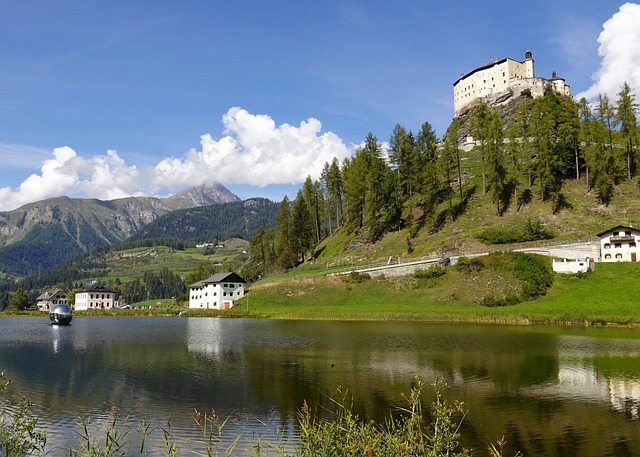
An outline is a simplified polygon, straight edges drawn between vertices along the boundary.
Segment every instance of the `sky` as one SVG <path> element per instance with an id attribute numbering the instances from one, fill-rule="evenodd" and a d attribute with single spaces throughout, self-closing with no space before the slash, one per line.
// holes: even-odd
<path id="1" fill-rule="evenodd" d="M 192 185 L 220 182 L 241 198 L 265 197 L 278 202 L 286 195 L 292 199 L 308 175 L 317 180 L 325 163 L 350 157 L 370 132 L 385 143 L 398 123 L 415 132 L 427 121 L 441 138 L 453 118 L 453 83 L 462 75 L 499 57 L 523 60 L 526 49 L 532 50 L 537 76 L 550 77 L 553 70 L 571 86 L 572 95 L 592 100 L 604 93 L 614 100 L 623 82 L 640 89 L 640 4 L 598 0 L 540 0 L 523 4 L 496 0 L 433 2 L 418 0 L 329 0 L 321 2 L 274 0 L 217 1 L 203 0 L 82 0 L 11 0 L 4 2 L 0 16 L 0 211 L 12 210 L 28 203 L 62 195 L 107 200 L 128 196 L 170 196 Z"/>

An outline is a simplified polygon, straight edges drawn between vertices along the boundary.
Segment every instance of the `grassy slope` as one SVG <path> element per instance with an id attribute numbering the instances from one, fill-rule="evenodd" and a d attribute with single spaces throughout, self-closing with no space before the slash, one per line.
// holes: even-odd
<path id="1" fill-rule="evenodd" d="M 517 289 L 518 283 L 504 271 L 483 271 L 473 275 L 451 272 L 429 285 L 417 287 L 412 277 L 382 280 L 371 280 L 360 283 L 348 283 L 336 277 L 303 278 L 275 283 L 259 283 L 250 288 L 249 305 L 251 313 L 256 316 L 289 319 L 402 320 L 453 321 L 504 323 L 604 324 L 608 323 L 640 325 L 640 264 L 613 263 L 596 265 L 595 271 L 582 278 L 573 276 L 555 275 L 554 284 L 546 296 L 538 300 L 500 308 L 488 308 L 478 304 L 478 298 L 488 293 L 495 294 L 497 290 Z M 243 300 L 237 312 L 244 313 L 247 302 Z"/>
<path id="2" fill-rule="evenodd" d="M 121 251 L 111 251 L 102 257 L 106 264 L 107 278 L 100 278 L 101 281 L 108 281 L 118 278 L 123 282 L 138 278 L 142 278 L 145 272 L 158 272 L 161 268 L 165 267 L 177 274 L 185 276 L 198 268 L 201 263 L 206 262 L 225 264 L 232 264 L 238 259 L 244 256 L 243 251 L 248 248 L 248 240 L 233 239 L 224 242 L 224 248 L 215 248 L 215 253 L 211 255 L 204 255 L 203 251 L 191 247 L 181 251 L 162 246 L 158 246 L 150 248 L 138 248 Z M 89 280 L 98 278 L 85 278 Z"/>
<path id="3" fill-rule="evenodd" d="M 489 227 L 517 230 L 525 225 L 527 220 L 540 221 L 555 234 L 554 241 L 591 239 L 598 233 L 616 225 L 640 225 L 640 188 L 637 183 L 624 182 L 618 186 L 613 200 L 609 206 L 600 205 L 592 192 L 586 192 L 585 180 L 565 182 L 563 193 L 570 207 L 553 214 L 550 202 L 540 202 L 535 195 L 534 200 L 519 211 L 513 204 L 503 216 L 498 216 L 489 195 L 481 196 L 478 176 L 469 180 L 476 185 L 477 192 L 468 204 L 465 212 L 455 221 L 447 221 L 443 227 L 436 231 L 431 230 L 434 221 L 428 221 L 412 241 L 413 252 L 409 253 L 407 247 L 407 229 L 390 233 L 377 243 L 352 243 L 353 237 L 340 233 L 326 239 L 317 249 L 316 262 L 302 267 L 307 269 L 335 264 L 381 263 L 386 261 L 390 255 L 406 259 L 440 255 L 453 255 L 485 251 L 502 247 L 484 245 L 478 241 L 477 235 Z"/>

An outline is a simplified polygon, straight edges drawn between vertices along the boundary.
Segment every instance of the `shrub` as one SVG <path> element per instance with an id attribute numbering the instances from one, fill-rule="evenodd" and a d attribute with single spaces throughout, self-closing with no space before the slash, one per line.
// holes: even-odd
<path id="1" fill-rule="evenodd" d="M 42 433 L 36 430 L 37 422 L 37 418 L 31 415 L 31 403 L 27 400 L 24 397 L 11 415 L 3 410 L 0 414 L 0 451 L 2 455 L 8 457 L 30 455 L 44 455 L 44 449 L 46 442 L 46 436 Z M 11 382 L 6 380 L 4 372 L 0 372 L 0 396 L 2 396 Z"/>
<path id="2" fill-rule="evenodd" d="M 540 221 L 535 221 L 527 220 L 521 229 L 507 229 L 491 228 L 484 231 L 476 236 L 483 244 L 499 244 L 520 243 L 530 241 L 544 240 L 553 238 L 553 233 L 545 228 Z"/>
<path id="3" fill-rule="evenodd" d="M 417 279 L 435 279 L 442 276 L 446 275 L 446 270 L 443 266 L 436 265 L 424 270 L 416 270 L 414 273 L 414 277 Z"/>
<path id="4" fill-rule="evenodd" d="M 514 305 L 520 303 L 521 299 L 517 296 L 512 295 L 504 298 L 485 297 L 481 300 L 480 305 L 487 307 L 501 307 Z"/>
<path id="5" fill-rule="evenodd" d="M 362 283 L 366 281 L 371 279 L 371 276 L 367 273 L 361 273 L 356 271 L 352 271 L 347 275 L 345 275 L 341 277 L 343 282 L 350 283 Z"/>
<path id="6" fill-rule="evenodd" d="M 515 259 L 514 269 L 514 273 L 517 278 L 524 282 L 521 297 L 525 300 L 533 299 L 544 295 L 553 282 L 553 273 L 550 265 L 548 259 L 541 256 L 515 252 L 510 254 Z"/>
<path id="7" fill-rule="evenodd" d="M 464 273 L 476 273 L 482 270 L 485 266 L 481 259 L 477 258 L 470 259 L 465 257 L 460 257 L 454 268 L 458 271 Z"/>

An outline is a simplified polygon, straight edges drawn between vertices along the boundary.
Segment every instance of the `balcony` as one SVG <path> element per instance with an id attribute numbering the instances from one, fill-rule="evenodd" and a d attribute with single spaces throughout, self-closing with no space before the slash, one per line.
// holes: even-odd
<path id="1" fill-rule="evenodd" d="M 632 235 L 618 235 L 614 236 L 611 236 L 610 239 L 611 242 L 630 242 L 635 241 L 635 237 Z"/>

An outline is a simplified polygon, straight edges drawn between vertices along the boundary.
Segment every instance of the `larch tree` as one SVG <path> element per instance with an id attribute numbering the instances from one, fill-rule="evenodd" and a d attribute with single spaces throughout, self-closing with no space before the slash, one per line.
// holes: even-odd
<path id="1" fill-rule="evenodd" d="M 421 127 L 416 138 L 416 148 L 421 171 L 419 175 L 418 187 L 420 195 L 418 204 L 420 205 L 426 217 L 430 217 L 439 203 L 441 187 L 438 165 L 438 143 L 435 131 L 429 122 L 425 122 Z"/>
<path id="2" fill-rule="evenodd" d="M 627 178 L 630 181 L 635 174 L 636 168 L 636 145 L 638 133 L 637 120 L 637 115 L 638 105 L 635 100 L 635 95 L 626 81 L 618 94 L 618 98 L 616 102 L 616 113 L 614 119 L 615 125 L 619 127 L 620 136 L 625 146 Z"/>

